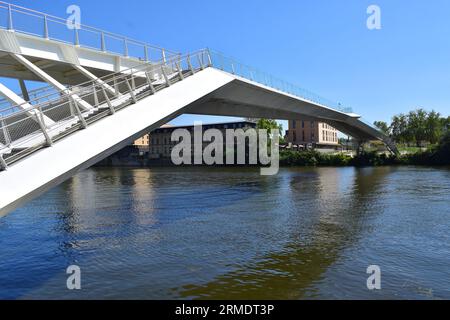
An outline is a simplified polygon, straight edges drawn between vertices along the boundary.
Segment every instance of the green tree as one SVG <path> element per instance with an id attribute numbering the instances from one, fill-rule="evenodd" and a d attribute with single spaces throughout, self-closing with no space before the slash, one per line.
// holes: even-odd
<path id="1" fill-rule="evenodd" d="M 270 134 L 270 131 L 273 130 L 278 130 L 280 139 L 280 143 L 283 144 L 284 142 L 283 128 L 281 124 L 279 124 L 276 120 L 268 119 L 259 119 L 257 123 L 257 129 L 264 129 L 268 130 L 268 134 Z"/>
<path id="2" fill-rule="evenodd" d="M 408 130 L 408 120 L 407 116 L 403 114 L 400 114 L 393 117 L 392 120 L 390 127 L 390 130 L 393 138 L 396 143 L 406 143 L 410 142 L 410 138 Z"/>
<path id="3" fill-rule="evenodd" d="M 417 147 L 420 147 L 422 142 L 427 140 L 427 113 L 424 109 L 419 109 L 414 111 L 409 112 L 408 117 L 408 132 L 415 142 Z"/>
<path id="4" fill-rule="evenodd" d="M 389 127 L 387 123 L 383 121 L 376 121 L 375 120 L 374 125 L 384 133 L 388 135 L 389 135 L 390 129 L 389 131 Z"/>
<path id="5" fill-rule="evenodd" d="M 435 144 L 438 143 L 442 136 L 443 129 L 442 120 L 439 113 L 435 112 L 436 111 L 432 111 L 428 113 L 426 121 L 426 140 L 428 140 L 431 144 Z"/>
<path id="6" fill-rule="evenodd" d="M 282 133 L 282 129 L 283 131 L 282 125 L 277 122 L 276 120 L 268 119 L 259 119 L 257 123 L 257 129 L 264 129 L 269 130 L 278 129 L 280 136 Z"/>
<path id="7" fill-rule="evenodd" d="M 450 116 L 446 118 L 441 118 L 441 121 L 442 131 L 445 133 L 450 131 Z"/>

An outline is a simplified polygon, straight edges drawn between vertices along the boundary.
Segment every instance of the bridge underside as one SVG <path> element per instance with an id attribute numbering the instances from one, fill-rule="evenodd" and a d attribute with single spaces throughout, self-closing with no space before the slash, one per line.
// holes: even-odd
<path id="1" fill-rule="evenodd" d="M 31 62 L 51 76 L 53 78 L 59 82 L 66 85 L 73 86 L 88 81 L 87 77 L 78 71 L 70 64 L 28 56 L 24 56 Z M 20 63 L 9 54 L 4 52 L 0 52 L 0 65 L 2 66 L 0 69 L 0 77 L 25 80 L 30 81 L 42 82 L 43 80 L 38 76 Z M 86 69 L 93 73 L 99 78 L 104 77 L 111 73 L 111 71 L 99 69 L 98 68 L 86 67 Z"/>
<path id="2" fill-rule="evenodd" d="M 342 132 L 360 141 L 384 138 L 378 131 L 362 123 L 357 115 L 340 112 L 305 101 L 301 101 L 297 97 L 288 95 L 282 92 L 277 93 L 274 89 L 260 85 L 255 86 L 255 83 L 242 78 L 236 77 L 233 81 L 222 88 L 204 97 L 192 105 L 188 106 L 185 113 L 206 115 L 263 118 L 286 120 L 295 120 L 300 117 L 306 120 L 325 122 Z M 28 60 L 54 79 L 67 86 L 75 86 L 90 79 L 74 67 L 75 66 L 65 62 L 26 56 Z M 0 70 L 0 77 L 8 77 L 18 79 L 36 81 L 44 81 L 41 77 L 28 69 L 8 53 L 0 51 L 0 65 L 5 65 Z M 82 67 L 98 78 L 102 78 L 111 74 L 111 70 L 91 67 Z"/>
<path id="3" fill-rule="evenodd" d="M 186 108 L 185 113 L 203 115 L 226 116 L 291 120 L 301 119 L 324 122 L 334 127 L 340 131 L 360 141 L 379 140 L 383 140 L 383 135 L 378 131 L 360 121 L 358 115 L 345 113 L 334 110 L 306 101 L 299 100 L 298 97 L 292 96 L 261 85 L 256 85 L 250 81 L 241 78 L 237 78 L 221 88 L 197 101 Z"/>
<path id="4" fill-rule="evenodd" d="M 340 112 L 308 101 L 303 101 L 296 97 L 239 77 L 234 77 L 232 82 L 186 107 L 185 113 L 195 114 L 225 116 L 263 118 L 286 120 L 295 120 L 300 117 L 306 120 L 325 122 L 342 132 L 358 140 L 363 141 L 377 139 L 381 140 L 385 138 L 379 131 L 361 122 L 358 115 Z M 103 60 L 112 62 L 108 64 L 97 64 L 98 57 L 93 56 L 94 61 L 78 60 L 85 61 L 84 65 L 67 63 L 67 61 L 44 58 L 43 52 L 39 57 L 33 56 L 23 56 L 30 62 L 59 83 L 65 86 L 75 86 L 93 78 L 103 78 L 111 74 L 111 70 L 120 69 L 129 70 L 122 66 L 115 66 L 114 62 L 122 59 L 111 57 Z M 4 52 L 0 51 L 0 64 L 5 67 L 0 68 L 0 77 L 7 77 L 16 79 L 36 81 L 45 81 L 43 78 L 25 66 L 13 57 L 15 53 Z M 91 78 L 76 68 L 81 67 L 91 74 Z M 142 63 L 133 62 L 137 68 L 142 67 Z M 59 48 L 64 45 L 55 42 L 55 48 Z M 133 64 L 128 60 L 125 66 Z M 156 74 L 156 78 L 161 77 L 160 73 Z M 97 68 L 91 67 L 94 65 L 102 66 Z"/>

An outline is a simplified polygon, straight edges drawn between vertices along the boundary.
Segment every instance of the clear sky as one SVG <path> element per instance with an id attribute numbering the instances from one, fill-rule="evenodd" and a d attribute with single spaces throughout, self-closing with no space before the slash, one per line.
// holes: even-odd
<path id="1" fill-rule="evenodd" d="M 72 4 L 80 5 L 82 12 L 82 23 L 183 52 L 209 47 L 317 93 L 325 97 L 351 107 L 369 121 L 380 120 L 389 121 L 394 114 L 421 107 L 438 111 L 445 115 L 450 115 L 450 1 L 446 0 L 370 0 L 280 0 L 276 1 L 260 0 L 198 0 L 194 1 L 176 0 L 167 1 L 131 0 L 124 1 L 88 0 L 26 0 L 10 2 L 59 16 L 67 17 L 66 8 Z M 378 5 L 381 10 L 381 30 L 369 30 L 366 25 L 368 15 L 366 11 L 370 4 Z M 176 124 L 193 122 L 191 117 L 184 116 Z M 205 121 L 210 122 L 211 118 L 205 117 Z"/>

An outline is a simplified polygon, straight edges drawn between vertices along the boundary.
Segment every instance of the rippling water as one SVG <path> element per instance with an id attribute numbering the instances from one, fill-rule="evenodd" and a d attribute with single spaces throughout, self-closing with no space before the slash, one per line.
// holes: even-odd
<path id="1" fill-rule="evenodd" d="M 302 299 L 331 298 L 386 299 L 395 298 L 450 299 L 450 169 L 440 169 L 409 167 L 359 168 L 337 168 L 284 169 L 275 177 L 262 177 L 254 169 L 180 168 L 152 169 L 90 169 L 79 174 L 67 182 L 0 220 L 0 298 L 15 299 L 57 298 L 70 299 L 92 298 L 197 299 Z M 82 272 L 82 291 L 67 291 L 65 269 L 72 264 L 80 265 Z M 374 264 L 382 268 L 382 290 L 374 292 L 366 289 L 367 267 Z"/>

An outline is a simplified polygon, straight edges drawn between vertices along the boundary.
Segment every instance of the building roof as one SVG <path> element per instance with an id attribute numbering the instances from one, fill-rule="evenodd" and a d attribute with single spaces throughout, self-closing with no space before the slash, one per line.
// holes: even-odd
<path id="1" fill-rule="evenodd" d="M 212 127 L 217 127 L 227 125 L 242 124 L 252 126 L 256 126 L 256 123 L 249 121 L 235 121 L 231 122 L 211 123 L 202 123 L 202 127 L 207 127 L 205 126 Z M 173 130 L 180 129 L 191 129 L 195 127 L 194 125 L 187 125 L 177 126 L 165 125 L 161 127 L 152 131 L 152 133 L 160 131 L 164 129 L 169 129 Z"/>

